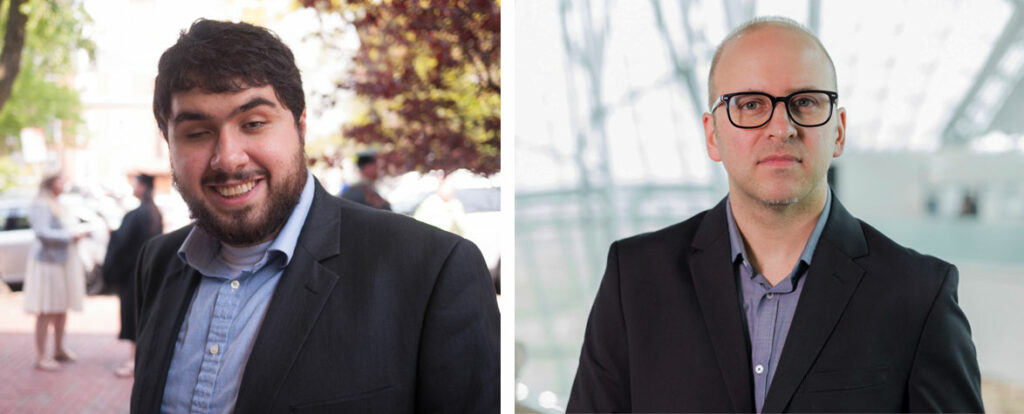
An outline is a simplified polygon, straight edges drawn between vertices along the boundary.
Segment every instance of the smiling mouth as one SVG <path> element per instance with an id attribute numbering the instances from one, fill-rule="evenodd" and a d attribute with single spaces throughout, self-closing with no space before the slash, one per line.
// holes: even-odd
<path id="1" fill-rule="evenodd" d="M 229 198 L 237 197 L 245 194 L 251 191 L 255 186 L 258 180 L 252 180 L 229 186 L 213 186 L 214 191 L 224 197 Z"/>

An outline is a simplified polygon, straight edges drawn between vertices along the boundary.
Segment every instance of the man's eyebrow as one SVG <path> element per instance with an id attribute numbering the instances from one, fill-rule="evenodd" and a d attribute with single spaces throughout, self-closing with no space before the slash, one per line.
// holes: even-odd
<path id="1" fill-rule="evenodd" d="M 803 86 L 805 87 L 794 88 L 787 91 L 787 95 L 790 95 L 795 93 L 802 92 L 810 90 L 825 90 L 827 91 L 833 89 L 831 88 L 826 88 L 811 86 Z"/>
<path id="2" fill-rule="evenodd" d="M 271 107 L 277 107 L 272 101 L 262 97 L 254 97 L 246 103 L 240 106 L 233 111 L 232 110 L 231 116 L 246 112 L 250 110 L 259 106 L 265 105 Z"/>
<path id="3" fill-rule="evenodd" d="M 203 121 L 211 119 L 209 115 L 199 112 L 185 111 L 180 113 L 173 118 L 172 123 L 176 125 L 186 121 Z"/>
<path id="4" fill-rule="evenodd" d="M 233 110 L 229 116 L 233 116 L 242 113 L 246 112 L 254 108 L 265 105 L 271 107 L 277 107 L 272 101 L 262 97 L 254 97 L 246 103 Z M 212 119 L 212 116 L 201 112 L 187 111 L 183 111 L 174 117 L 172 121 L 173 124 L 178 124 L 187 121 L 206 121 Z"/>

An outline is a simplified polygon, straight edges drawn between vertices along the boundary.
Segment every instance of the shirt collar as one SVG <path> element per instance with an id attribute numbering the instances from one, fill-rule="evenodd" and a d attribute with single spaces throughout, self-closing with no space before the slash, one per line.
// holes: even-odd
<path id="1" fill-rule="evenodd" d="M 813 230 L 800 256 L 800 261 L 810 265 L 813 254 L 823 232 L 824 227 L 830 214 L 832 195 L 830 187 L 827 190 L 826 202 Z M 731 200 L 727 199 L 726 212 L 730 241 L 732 262 L 735 263 L 737 259 L 741 257 L 745 258 L 747 254 L 745 250 L 743 239 L 736 225 L 731 209 Z"/>
<path id="2" fill-rule="evenodd" d="M 314 179 L 307 167 L 306 181 L 298 201 L 287 221 L 269 247 L 267 252 L 277 252 L 284 255 L 283 267 L 289 264 L 303 226 L 305 222 L 312 204 L 314 193 Z M 218 257 L 220 247 L 220 241 L 215 239 L 199 227 L 193 227 L 177 252 L 180 259 L 190 266 L 206 274 L 216 266 L 220 263 Z"/>

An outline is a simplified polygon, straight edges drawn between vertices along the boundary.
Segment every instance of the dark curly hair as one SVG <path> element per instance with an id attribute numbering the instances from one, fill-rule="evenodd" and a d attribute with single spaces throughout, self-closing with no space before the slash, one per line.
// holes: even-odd
<path id="1" fill-rule="evenodd" d="M 225 93 L 236 92 L 253 87 L 272 86 L 279 101 L 292 112 L 297 126 L 305 107 L 305 103 L 300 74 L 291 51 L 274 33 L 265 28 L 242 22 L 238 23 L 200 19 L 195 21 L 187 31 L 182 31 L 176 43 L 165 51 L 159 61 L 154 91 L 153 110 L 160 130 L 167 139 L 172 93 L 198 88 L 213 93 Z"/>

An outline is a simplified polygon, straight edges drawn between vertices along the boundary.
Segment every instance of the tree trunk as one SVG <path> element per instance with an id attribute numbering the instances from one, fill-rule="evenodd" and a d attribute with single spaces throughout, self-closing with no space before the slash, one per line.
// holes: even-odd
<path id="1" fill-rule="evenodd" d="M 19 9 L 26 0 L 11 0 L 8 9 L 7 29 L 4 38 L 3 48 L 0 54 L 0 111 L 11 95 L 14 82 L 20 70 L 22 52 L 25 42 L 25 28 L 28 17 Z"/>

